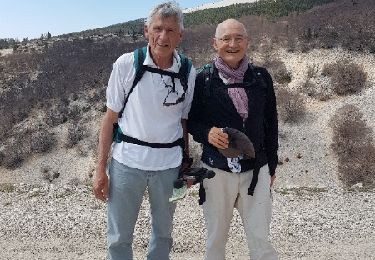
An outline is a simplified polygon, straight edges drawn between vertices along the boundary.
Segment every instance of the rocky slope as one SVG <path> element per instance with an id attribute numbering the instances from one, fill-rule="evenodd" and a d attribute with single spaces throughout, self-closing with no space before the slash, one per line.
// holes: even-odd
<path id="1" fill-rule="evenodd" d="M 288 70 L 292 72 L 292 81 L 288 86 L 293 89 L 298 89 L 305 80 L 309 66 L 315 66 L 320 72 L 323 64 L 343 58 L 347 58 L 362 65 L 368 76 L 368 87 L 358 94 L 342 97 L 336 97 L 323 101 L 307 98 L 307 114 L 303 120 L 295 124 L 280 123 L 280 157 L 283 164 L 279 166 L 277 179 L 273 192 L 273 219 L 270 236 L 282 259 L 374 259 L 375 251 L 375 194 L 373 190 L 361 188 L 361 184 L 356 185 L 351 192 L 345 190 L 337 177 L 337 161 L 330 147 L 332 133 L 327 124 L 337 109 L 345 104 L 354 104 L 360 108 L 368 125 L 375 130 L 375 121 L 373 117 L 375 106 L 373 102 L 375 95 L 375 58 L 371 55 L 347 52 L 339 49 L 332 50 L 316 50 L 306 53 L 290 53 L 280 49 L 275 54 L 285 63 Z M 90 177 L 95 166 L 94 151 L 86 156 L 80 155 L 80 146 L 67 150 L 62 143 L 56 150 L 46 156 L 37 155 L 27 161 L 23 167 L 12 171 L 0 169 L 0 259 L 105 259 L 105 205 L 96 201 L 91 193 Z M 203 259 L 205 233 L 202 215 L 202 211 L 197 202 L 197 191 L 194 187 L 188 197 L 178 203 L 175 219 L 174 240 L 172 259 Z M 248 259 L 244 233 L 237 212 L 234 213 L 227 249 L 227 259 Z M 134 243 L 136 259 L 143 259 L 149 233 L 149 217 L 147 197 L 145 199 L 136 228 Z M 46 177 L 46 166 L 49 166 L 48 172 L 59 172 L 59 177 L 50 180 Z M 93 129 L 97 129 L 100 119 L 99 114 L 91 124 Z M 67 131 L 62 126 L 61 136 Z"/>

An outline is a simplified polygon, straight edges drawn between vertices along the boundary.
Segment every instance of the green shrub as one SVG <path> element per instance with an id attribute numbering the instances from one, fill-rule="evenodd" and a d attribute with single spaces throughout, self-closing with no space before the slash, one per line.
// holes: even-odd
<path id="1" fill-rule="evenodd" d="M 362 114 L 356 106 L 352 105 L 345 105 L 337 110 L 330 122 L 333 132 L 331 147 L 338 159 L 338 170 L 339 178 L 347 188 L 357 183 L 361 183 L 365 186 L 374 186 L 375 182 L 375 148 L 372 136 L 372 129 L 368 127 L 362 118 Z"/>

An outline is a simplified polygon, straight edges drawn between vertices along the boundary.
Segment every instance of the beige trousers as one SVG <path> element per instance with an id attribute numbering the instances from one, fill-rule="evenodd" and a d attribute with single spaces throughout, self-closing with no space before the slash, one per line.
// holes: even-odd
<path id="1" fill-rule="evenodd" d="M 207 235 L 205 260 L 225 260 L 225 247 L 227 242 L 230 225 L 233 215 L 233 208 L 237 208 L 242 220 L 247 239 L 251 260 L 278 260 L 277 253 L 268 239 L 270 222 L 272 213 L 271 210 L 272 205 L 270 190 L 270 177 L 267 165 L 261 168 L 259 173 L 257 185 L 253 196 L 247 194 L 253 174 L 252 170 L 247 172 L 239 173 L 231 173 L 212 168 L 203 163 L 203 167 L 213 170 L 216 174 L 214 178 L 204 180 L 204 185 L 206 193 L 206 200 L 203 205 L 203 209 L 207 230 Z"/>

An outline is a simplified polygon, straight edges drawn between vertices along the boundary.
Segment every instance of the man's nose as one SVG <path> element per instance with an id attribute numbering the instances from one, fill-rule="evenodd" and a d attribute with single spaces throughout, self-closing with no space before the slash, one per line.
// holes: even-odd
<path id="1" fill-rule="evenodd" d="M 233 46 L 237 45 L 237 43 L 235 39 L 233 38 L 231 38 L 228 44 L 229 46 Z"/>
<path id="2" fill-rule="evenodd" d="M 160 36 L 162 38 L 166 38 L 168 36 L 167 31 L 168 30 L 163 29 L 162 31 L 161 29 Z"/>

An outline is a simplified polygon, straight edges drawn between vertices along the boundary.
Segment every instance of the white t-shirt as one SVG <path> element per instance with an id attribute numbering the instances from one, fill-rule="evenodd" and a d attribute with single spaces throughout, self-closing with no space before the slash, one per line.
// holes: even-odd
<path id="1" fill-rule="evenodd" d="M 179 79 L 175 79 L 176 93 L 170 93 L 172 84 L 172 78 L 166 75 L 162 75 L 145 71 L 141 79 L 135 87 L 130 95 L 122 116 L 118 122 L 121 129 L 124 134 L 150 143 L 171 143 L 182 137 L 183 133 L 181 123 L 181 119 L 187 119 L 190 109 L 194 91 L 196 72 L 192 66 L 188 79 L 188 88 L 185 95 L 185 100 L 177 105 L 165 106 L 162 104 L 167 96 L 167 101 L 172 102 L 182 95 L 183 89 Z M 129 143 L 122 142 L 114 144 L 112 154 L 113 158 L 129 167 L 144 170 L 162 170 L 177 167 L 181 164 L 182 156 L 182 151 L 180 146 L 169 148 L 155 148 Z M 113 66 L 106 93 L 107 97 L 107 107 L 116 112 L 120 112 L 124 104 L 125 97 L 132 85 L 136 72 L 134 66 L 134 53 L 126 53 L 119 57 Z M 178 72 L 181 65 L 179 56 L 176 51 L 174 53 L 173 64 L 167 71 Z M 146 56 L 143 64 L 152 67 L 157 68 L 149 54 L 149 49 L 147 48 Z"/>

